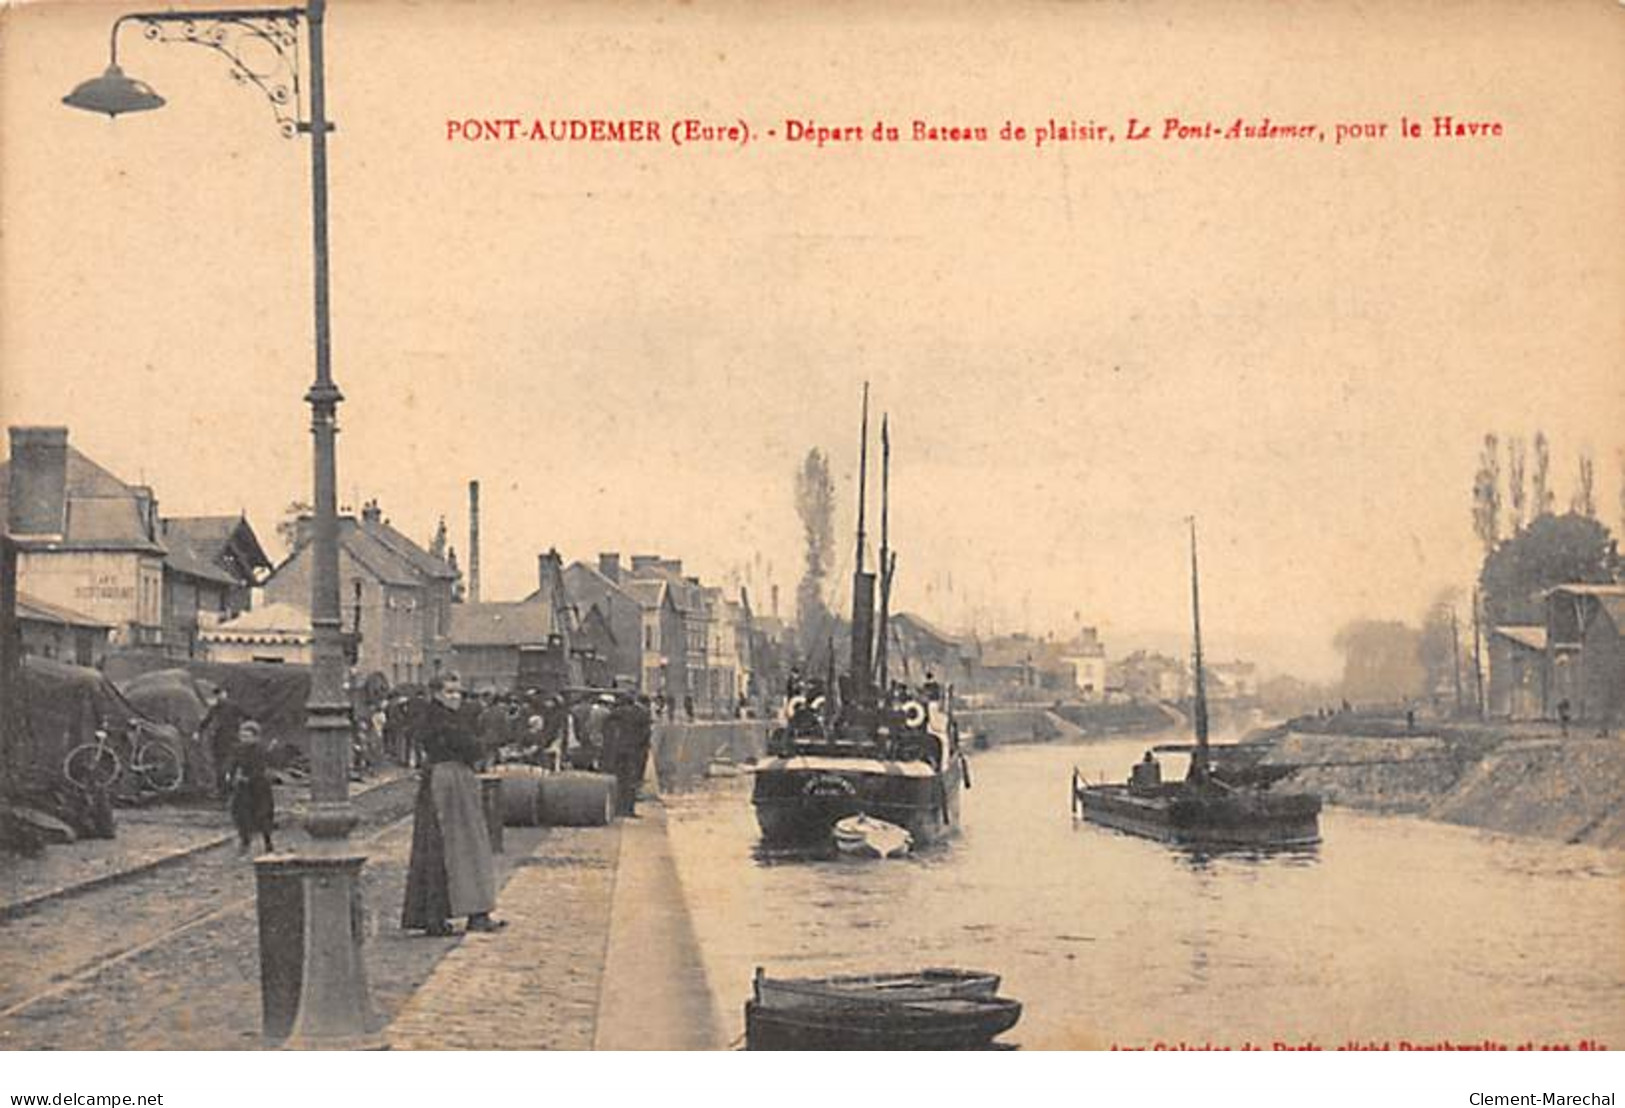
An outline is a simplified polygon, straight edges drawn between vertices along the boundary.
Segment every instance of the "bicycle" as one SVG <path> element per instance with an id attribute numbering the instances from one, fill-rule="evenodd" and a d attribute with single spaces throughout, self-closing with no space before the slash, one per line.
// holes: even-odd
<path id="1" fill-rule="evenodd" d="M 106 729 L 97 728 L 95 741 L 81 744 L 69 751 L 64 760 L 63 773 L 70 782 L 82 788 L 97 790 L 109 790 L 125 776 L 126 769 L 138 792 L 170 793 L 180 788 L 185 771 L 180 755 L 168 739 L 140 721 L 132 721 L 121 743 L 115 743 Z M 119 753 L 121 744 L 126 753 Z"/>

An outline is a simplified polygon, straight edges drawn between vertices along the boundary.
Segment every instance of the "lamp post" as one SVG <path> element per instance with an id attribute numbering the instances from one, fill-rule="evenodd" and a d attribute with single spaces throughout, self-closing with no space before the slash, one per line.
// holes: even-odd
<path id="1" fill-rule="evenodd" d="M 126 76 L 118 64 L 118 35 L 127 22 L 136 24 L 148 40 L 205 46 L 229 60 L 231 77 L 266 94 L 284 137 L 310 136 L 314 273 L 315 378 L 304 398 L 311 408 L 314 460 L 314 517 L 311 544 L 313 665 L 306 721 L 313 774 L 306 826 L 314 844 L 293 857 L 270 857 L 257 862 L 262 880 L 273 874 L 300 882 L 301 894 L 287 902 L 303 919 L 303 955 L 288 1045 L 343 1048 L 370 1044 L 370 1009 L 361 943 L 359 875 L 366 858 L 347 844 L 357 818 L 349 797 L 350 723 L 338 572 L 335 440 L 337 407 L 343 396 L 332 380 L 330 357 L 327 168 L 323 32 L 326 0 L 311 0 L 303 7 L 171 11 L 127 14 L 114 21 L 110 36 L 110 64 L 102 75 L 82 83 L 64 98 L 64 104 L 111 117 L 159 108 L 165 102 L 150 86 Z M 308 119 L 300 119 L 300 27 L 303 23 L 309 76 Z M 267 932 L 267 904 L 260 902 L 262 946 Z M 269 963 L 262 947 L 262 977 Z"/>

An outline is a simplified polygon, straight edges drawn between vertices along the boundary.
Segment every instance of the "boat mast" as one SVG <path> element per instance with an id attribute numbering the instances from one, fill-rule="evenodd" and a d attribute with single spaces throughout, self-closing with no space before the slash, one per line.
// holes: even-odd
<path id="1" fill-rule="evenodd" d="M 881 525 L 881 539 L 879 559 L 880 589 L 880 602 L 876 636 L 875 659 L 876 686 L 878 699 L 883 703 L 890 703 L 890 686 L 888 670 L 889 600 L 895 557 L 890 551 L 888 527 L 889 505 L 889 417 L 883 413 L 881 434 L 882 454 Z"/>
<path id="2" fill-rule="evenodd" d="M 859 493 L 857 509 L 856 546 L 854 562 L 855 572 L 861 574 L 864 568 L 865 550 L 865 520 L 867 489 L 867 438 L 869 386 L 867 380 L 863 385 L 861 417 Z"/>
<path id="3" fill-rule="evenodd" d="M 864 382 L 861 429 L 859 490 L 852 616 L 850 662 L 852 704 L 868 706 L 872 700 L 871 689 L 874 618 L 874 575 L 864 572 L 865 517 L 867 486 L 868 383 Z"/>
<path id="4" fill-rule="evenodd" d="M 1189 517 L 1191 544 L 1191 576 L 1194 652 L 1193 664 L 1195 689 L 1194 712 L 1196 747 L 1190 772 L 1195 781 L 1204 782 L 1208 780 L 1210 767 L 1209 746 L 1209 726 L 1201 635 L 1196 530 L 1194 517 Z"/>

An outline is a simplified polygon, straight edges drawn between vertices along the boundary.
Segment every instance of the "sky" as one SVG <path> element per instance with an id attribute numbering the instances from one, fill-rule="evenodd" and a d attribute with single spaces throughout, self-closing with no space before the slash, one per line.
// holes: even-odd
<path id="1" fill-rule="evenodd" d="M 1064 634 L 1094 624 L 1113 653 L 1148 644 L 1179 651 L 1189 622 L 1185 517 L 1199 517 L 1207 652 L 1317 679 L 1336 675 L 1335 631 L 1353 618 L 1417 619 L 1440 589 L 1470 584 L 1478 555 L 1469 500 L 1482 435 L 1549 435 L 1557 497 L 1567 501 L 1581 449 L 1597 457 L 1599 516 L 1618 530 L 1625 346 L 1623 15 L 1608 3 L 1397 5 L 1010 4 L 992 14 L 960 6 L 333 2 L 327 27 L 334 375 L 341 389 L 339 483 L 344 504 L 377 498 L 394 523 L 426 541 L 441 515 L 466 555 L 466 482 L 481 480 L 483 597 L 516 600 L 532 587 L 537 553 L 662 552 L 712 580 L 780 585 L 787 615 L 801 569 L 793 473 L 812 447 L 830 454 L 840 504 L 837 581 L 850 572 L 861 385 L 892 422 L 897 602 L 949 627 Z M 245 511 L 270 545 L 284 506 L 308 495 L 312 308 L 309 139 L 279 137 L 270 105 L 210 51 L 121 35 L 120 62 L 170 101 L 162 111 L 110 120 L 62 108 L 59 97 L 103 67 L 112 6 L 38 2 L 0 14 L 0 412 L 7 424 L 67 423 L 73 444 L 126 479 L 153 485 L 166 515 Z M 745 121 L 753 140 L 739 146 L 448 141 L 448 120 L 573 118 Z M 966 127 L 1076 120 L 1112 126 L 1117 142 L 908 142 L 914 120 Z M 1265 120 L 1321 125 L 1327 141 L 1161 139 L 1167 121 Z M 788 120 L 831 126 L 899 124 L 903 142 L 786 143 Z M 1401 119 L 1499 122 L 1499 138 L 1402 139 Z M 1337 123 L 1384 123 L 1383 138 L 1336 144 Z M 1154 128 L 1151 140 L 1127 141 L 1130 118 Z"/>

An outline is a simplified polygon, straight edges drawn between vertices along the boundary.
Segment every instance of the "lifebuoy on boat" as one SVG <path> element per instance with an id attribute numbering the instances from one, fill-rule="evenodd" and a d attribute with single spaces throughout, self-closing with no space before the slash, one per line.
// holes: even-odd
<path id="1" fill-rule="evenodd" d="M 913 729 L 919 729 L 925 725 L 927 718 L 927 710 L 921 702 L 910 700 L 903 707 L 903 718 L 906 725 Z"/>
<path id="2" fill-rule="evenodd" d="M 793 718 L 808 706 L 805 696 L 797 695 L 788 700 L 786 706 L 786 714 L 787 718 Z"/>

